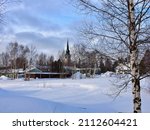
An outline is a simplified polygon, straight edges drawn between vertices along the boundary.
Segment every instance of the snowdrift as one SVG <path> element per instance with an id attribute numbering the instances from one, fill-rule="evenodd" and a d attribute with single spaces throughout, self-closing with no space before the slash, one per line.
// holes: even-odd
<path id="1" fill-rule="evenodd" d="M 3 75 L 1 77 L 0 75 L 0 80 L 8 80 L 9 78 Z"/>
<path id="2" fill-rule="evenodd" d="M 56 113 L 63 112 L 83 112 L 83 109 L 75 107 L 74 107 L 60 103 L 55 102 L 51 101 L 44 100 L 36 98 L 23 96 L 19 95 L 16 92 L 15 94 L 12 92 L 1 89 L 0 90 L 0 102 L 1 106 L 0 108 L 0 112 L 7 113 L 11 112 L 14 113 L 45 113 L 49 113 L 49 112 L 53 113 L 58 112 Z"/>

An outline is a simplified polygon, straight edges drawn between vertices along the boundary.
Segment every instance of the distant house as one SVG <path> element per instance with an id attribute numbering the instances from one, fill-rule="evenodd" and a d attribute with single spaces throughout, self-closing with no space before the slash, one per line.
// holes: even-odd
<path id="1" fill-rule="evenodd" d="M 117 74 L 128 74 L 130 71 L 130 65 L 128 64 L 129 65 L 125 65 L 121 63 L 115 68 L 117 69 L 115 69 Z"/>
<path id="2" fill-rule="evenodd" d="M 0 75 L 4 75 L 11 78 L 16 78 L 14 77 L 19 78 L 24 76 L 24 70 L 20 68 L 21 69 L 13 69 L 10 67 L 0 67 Z"/>

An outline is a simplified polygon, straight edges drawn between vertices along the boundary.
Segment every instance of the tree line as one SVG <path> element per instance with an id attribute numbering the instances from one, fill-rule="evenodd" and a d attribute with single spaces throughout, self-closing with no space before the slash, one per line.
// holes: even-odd
<path id="1" fill-rule="evenodd" d="M 116 72 L 116 67 L 120 65 L 123 65 L 129 67 L 130 61 L 130 57 L 129 55 L 125 57 L 126 56 L 116 56 L 115 59 L 112 55 L 112 57 L 100 51 L 94 50 L 96 49 L 91 49 L 87 48 L 87 45 L 83 44 L 76 44 L 72 47 L 71 51 L 72 55 L 72 62 L 74 62 L 74 65 L 79 68 L 95 68 L 93 67 L 99 68 L 99 72 L 97 73 L 104 73 L 108 71 Z M 150 72 L 150 65 L 150 50 L 148 49 L 147 49 L 144 55 L 141 59 L 139 67 L 140 67 L 140 74 L 143 75 L 144 75 Z"/>
<path id="2" fill-rule="evenodd" d="M 62 72 L 63 70 L 63 65 L 61 61 L 62 60 L 55 60 L 53 55 L 48 56 L 50 55 L 47 54 L 42 52 L 43 53 L 38 53 L 38 52 L 35 46 L 31 45 L 30 47 L 26 45 L 19 44 L 18 42 L 10 42 L 6 48 L 6 51 L 1 53 L 0 56 L 0 69 L 5 71 L 6 74 L 11 71 L 11 72 L 15 73 L 15 70 L 19 69 L 23 69 L 24 70 L 33 66 L 37 67 L 42 70 L 44 71 L 55 72 Z M 12 78 L 16 78 L 14 73 L 14 77 Z"/>

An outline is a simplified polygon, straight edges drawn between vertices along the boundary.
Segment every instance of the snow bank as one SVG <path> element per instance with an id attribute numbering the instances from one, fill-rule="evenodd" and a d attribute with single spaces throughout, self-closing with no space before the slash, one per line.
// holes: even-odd
<path id="1" fill-rule="evenodd" d="M 108 71 L 100 76 L 105 77 L 111 77 L 114 73 L 115 72 Z"/>
<path id="2" fill-rule="evenodd" d="M 4 90 L 5 89 L 0 89 L 0 110 L 1 113 L 10 113 L 8 112 L 15 113 L 76 113 L 74 112 L 79 113 L 96 112 L 111 112 L 109 111 L 117 112 L 110 107 L 109 103 L 92 104 L 86 105 L 81 105 L 81 104 L 78 106 L 67 105 L 67 104 L 55 102 L 32 97 L 23 96 L 18 93 L 10 91 Z"/>
<path id="3" fill-rule="evenodd" d="M 0 80 L 8 80 L 9 78 L 3 75 L 1 77 L 0 75 Z"/>
<path id="4" fill-rule="evenodd" d="M 132 92 L 131 87 L 122 93 L 115 99 L 109 95 L 113 92 L 111 91 L 116 88 L 112 84 L 111 80 L 115 80 L 115 76 L 110 77 L 89 78 L 81 80 L 79 79 L 74 80 L 70 79 L 39 79 L 27 81 L 21 80 L 0 80 L 0 112 L 53 112 L 85 112 L 89 113 L 98 112 L 98 113 L 103 112 L 132 112 L 133 107 L 132 106 Z M 142 90 L 142 112 L 150 112 L 150 103 L 149 105 L 150 94 Z M 149 87 L 149 79 L 144 79 L 146 80 L 142 80 L 142 87 Z M 109 74 L 108 71 L 106 74 Z M 105 76 L 111 76 L 107 75 Z"/>
<path id="5" fill-rule="evenodd" d="M 86 75 L 81 73 L 79 71 L 74 74 L 72 76 L 73 79 L 85 79 L 86 77 Z"/>
<path id="6" fill-rule="evenodd" d="M 53 113 L 58 112 L 56 113 L 63 112 L 83 112 L 83 109 L 81 108 L 71 106 L 63 104 L 64 103 L 59 103 L 51 101 L 49 101 L 41 99 L 31 97 L 21 96 L 20 94 L 9 91 L 8 91 L 1 89 L 0 90 L 0 108 L 0 112 L 9 113 L 9 112 L 14 113 L 19 113 L 17 112 L 26 113 L 26 112 L 33 113 L 38 113 L 43 112 L 41 113 L 46 113 L 50 112 Z"/>

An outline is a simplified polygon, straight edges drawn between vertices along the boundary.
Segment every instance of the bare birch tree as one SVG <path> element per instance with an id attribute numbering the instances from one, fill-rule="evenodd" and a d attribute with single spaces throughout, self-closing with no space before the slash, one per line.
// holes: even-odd
<path id="1" fill-rule="evenodd" d="M 17 62 L 15 61 L 17 61 L 19 46 L 17 42 L 12 42 L 8 44 L 7 49 L 7 53 L 9 54 L 11 66 L 11 70 L 13 75 L 12 76 L 13 79 L 16 79 L 17 77 L 16 71 L 17 67 Z"/>
<path id="2" fill-rule="evenodd" d="M 101 47 L 106 48 L 105 51 L 109 54 L 114 54 L 118 55 L 122 54 L 128 56 L 130 56 L 130 70 L 132 86 L 133 102 L 133 110 L 136 114 L 141 112 L 141 89 L 140 80 L 148 75 L 141 77 L 140 73 L 139 72 L 139 66 L 141 55 L 145 52 L 146 48 L 150 48 L 150 0 L 74 0 L 78 2 L 78 7 L 83 11 L 90 15 L 93 18 L 90 23 L 91 24 L 87 23 L 83 31 L 82 31 L 85 37 L 86 37 L 92 41 L 93 46 L 95 46 L 95 41 L 104 41 L 101 43 L 97 42 L 97 45 Z M 128 85 L 125 82 L 123 88 Z"/>
<path id="3" fill-rule="evenodd" d="M 28 64 L 29 67 L 34 66 L 35 66 L 38 54 L 37 55 L 37 50 L 35 46 L 31 45 L 29 49 L 29 53 L 28 58 L 29 66 Z"/>

